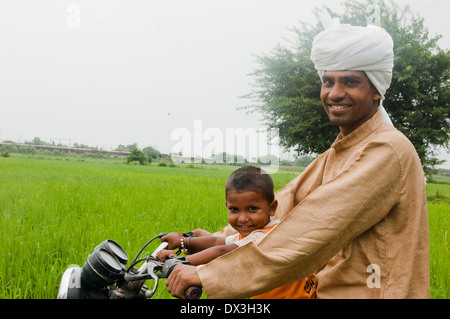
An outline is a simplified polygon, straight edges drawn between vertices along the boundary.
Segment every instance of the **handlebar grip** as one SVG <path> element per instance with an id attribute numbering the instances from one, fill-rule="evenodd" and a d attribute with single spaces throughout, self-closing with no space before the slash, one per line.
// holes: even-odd
<path id="1" fill-rule="evenodd" d="M 184 293 L 184 297 L 187 299 L 198 299 L 201 297 L 202 293 L 202 288 L 198 286 L 192 286 L 188 288 L 187 288 Z"/>
<path id="2" fill-rule="evenodd" d="M 175 267 L 180 264 L 189 264 L 189 262 L 182 257 L 177 257 L 179 258 L 169 256 L 165 261 L 163 266 L 162 267 L 162 272 L 166 278 L 168 278 Z M 184 291 L 184 295 L 185 299 L 198 299 L 201 297 L 202 293 L 202 288 L 198 286 L 191 286 Z"/>

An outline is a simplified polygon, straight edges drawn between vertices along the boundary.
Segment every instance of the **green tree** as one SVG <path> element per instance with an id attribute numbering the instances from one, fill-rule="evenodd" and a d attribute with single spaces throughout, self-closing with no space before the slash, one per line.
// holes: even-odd
<path id="1" fill-rule="evenodd" d="M 435 157 L 434 146 L 442 146 L 448 149 L 450 132 L 449 107 L 450 97 L 449 80 L 450 52 L 440 49 L 437 42 L 441 36 L 430 37 L 428 29 L 424 26 L 424 19 L 412 13 L 409 7 L 400 8 L 392 1 L 376 0 L 347 0 L 342 3 L 343 15 L 325 6 L 314 10 L 317 21 L 315 25 L 300 22 L 300 25 L 292 28 L 296 39 L 289 47 L 278 45 L 270 54 L 257 56 L 258 68 L 251 74 L 254 79 L 253 90 L 245 96 L 255 102 L 243 108 L 251 112 L 260 112 L 269 128 L 275 128 L 279 130 L 280 143 L 287 148 L 291 148 L 299 155 L 316 154 L 324 152 L 336 138 L 339 130 L 329 122 L 319 98 L 321 85 L 320 79 L 310 58 L 312 39 L 323 29 L 318 14 L 324 9 L 328 9 L 333 17 L 339 17 L 341 22 L 356 25 L 367 25 L 367 19 L 372 13 L 370 4 L 377 4 L 380 9 L 380 24 L 393 37 L 395 57 L 392 84 L 386 94 L 386 99 L 383 103 L 396 128 L 405 134 L 415 146 L 426 172 L 430 173 L 439 162 Z"/>
<path id="2" fill-rule="evenodd" d="M 150 146 L 143 148 L 142 151 L 147 157 L 154 159 L 158 159 L 160 156 L 160 152 L 154 148 Z"/>
<path id="3" fill-rule="evenodd" d="M 131 153 L 127 158 L 127 163 L 137 162 L 142 165 L 144 165 L 148 162 L 148 158 L 147 157 L 142 151 L 137 148 L 133 148 L 131 151 Z"/>
<path id="4" fill-rule="evenodd" d="M 39 145 L 47 145 L 47 143 L 39 138 L 40 137 L 34 137 L 32 141 L 25 141 L 24 144 Z"/>
<path id="5" fill-rule="evenodd" d="M 134 144 L 126 145 L 121 144 L 114 150 L 117 151 L 126 151 L 130 152 L 134 149 L 139 147 L 138 146 L 137 143 L 132 143 Z"/>

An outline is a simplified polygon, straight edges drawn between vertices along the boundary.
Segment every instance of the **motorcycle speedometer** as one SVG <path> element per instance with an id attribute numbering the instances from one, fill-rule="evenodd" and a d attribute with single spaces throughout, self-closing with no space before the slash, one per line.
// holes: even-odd
<path id="1" fill-rule="evenodd" d="M 123 275 L 125 268 L 115 256 L 107 250 L 102 248 L 98 249 L 95 249 L 94 252 L 89 255 L 85 263 L 82 268 L 81 276 L 89 285 L 93 287 L 100 288 L 113 283 L 117 281 Z"/>
<path id="2" fill-rule="evenodd" d="M 118 259 L 120 263 L 126 265 L 128 261 L 128 256 L 124 249 L 117 243 L 114 241 L 109 239 L 104 241 L 94 249 L 98 249 L 102 248 L 108 251 L 112 254 Z"/>

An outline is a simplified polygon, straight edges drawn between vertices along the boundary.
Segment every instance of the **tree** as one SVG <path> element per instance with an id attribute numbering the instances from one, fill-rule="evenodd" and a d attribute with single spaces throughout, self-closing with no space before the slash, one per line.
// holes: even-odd
<path id="1" fill-rule="evenodd" d="M 154 159 L 158 159 L 160 156 L 160 152 L 154 148 L 150 146 L 143 148 L 142 151 L 147 157 Z"/>
<path id="2" fill-rule="evenodd" d="M 122 144 L 118 144 L 120 145 L 114 150 L 117 151 L 126 151 L 130 152 L 134 149 L 139 147 L 138 146 L 137 143 L 132 143 L 134 144 L 126 145 L 126 146 Z"/>
<path id="3" fill-rule="evenodd" d="M 127 158 L 127 163 L 137 162 L 142 165 L 144 165 L 148 162 L 148 158 L 147 157 L 142 151 L 137 148 L 133 148 L 131 151 L 131 153 Z"/>
<path id="4" fill-rule="evenodd" d="M 399 8 L 393 1 L 355 0 L 347 0 L 342 3 L 344 13 L 340 14 L 326 7 L 314 10 L 317 21 L 315 25 L 300 22 L 300 26 L 292 28 L 297 40 L 288 47 L 278 45 L 270 54 L 257 56 L 258 68 L 251 74 L 254 78 L 253 89 L 246 97 L 256 102 L 243 108 L 249 111 L 262 113 L 266 126 L 279 129 L 280 143 L 288 149 L 292 148 L 298 155 L 318 154 L 328 149 L 340 131 L 329 122 L 319 98 L 321 83 L 310 57 L 312 39 L 323 29 L 318 15 L 324 8 L 328 9 L 333 17 L 339 17 L 341 22 L 356 25 L 367 25 L 367 19 L 372 13 L 372 3 L 380 6 L 380 24 L 393 37 L 395 57 L 392 83 L 386 94 L 384 105 L 396 128 L 405 134 L 415 146 L 426 172 L 430 173 L 438 161 L 435 157 L 434 146 L 442 146 L 449 149 L 450 124 L 449 113 L 450 92 L 449 81 L 450 52 L 440 49 L 437 42 L 441 36 L 430 37 L 423 19 L 411 12 L 409 7 Z"/>
<path id="5" fill-rule="evenodd" d="M 40 137 L 34 137 L 32 141 L 25 141 L 24 145 L 25 144 L 38 145 L 48 145 L 48 143 L 47 143 L 39 138 Z"/>

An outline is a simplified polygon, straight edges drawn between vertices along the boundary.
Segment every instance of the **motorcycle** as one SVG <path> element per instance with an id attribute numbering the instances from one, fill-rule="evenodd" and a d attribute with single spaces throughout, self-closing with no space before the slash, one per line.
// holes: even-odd
<path id="1" fill-rule="evenodd" d="M 163 263 L 156 258 L 156 254 L 168 246 L 168 242 L 163 242 L 148 256 L 142 258 L 138 257 L 146 247 L 155 239 L 163 237 L 167 233 L 160 233 L 143 245 L 128 267 L 128 255 L 122 247 L 114 241 L 109 239 L 104 241 L 93 249 L 95 250 L 90 254 L 82 267 L 74 266 L 69 266 L 63 274 L 56 299 L 144 299 L 151 298 L 156 292 L 160 278 L 168 278 L 173 269 L 180 264 L 190 264 L 182 257 L 168 257 Z M 187 289 L 184 294 L 185 299 L 199 299 L 202 294 L 202 288 L 194 286 Z M 153 288 L 149 289 L 145 282 L 150 279 L 154 280 Z M 193 237 L 192 232 L 183 233 L 183 237 Z M 135 268 L 140 262 L 144 262 L 139 268 Z M 177 255 L 182 251 L 178 250 Z"/>

